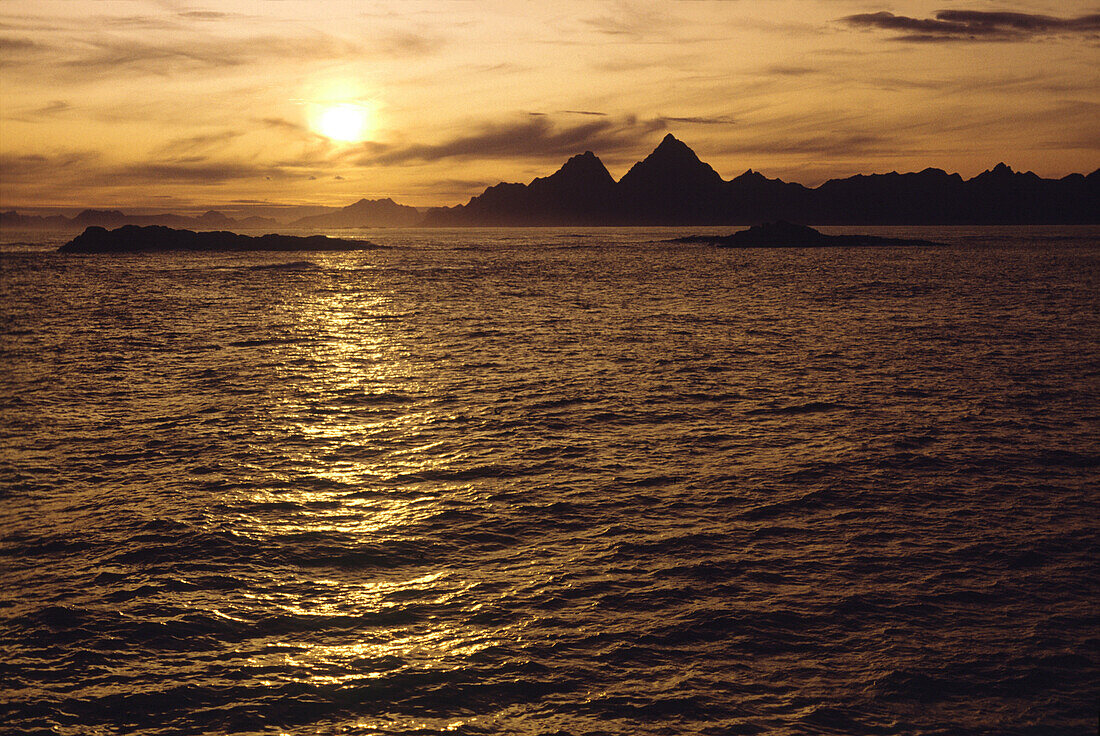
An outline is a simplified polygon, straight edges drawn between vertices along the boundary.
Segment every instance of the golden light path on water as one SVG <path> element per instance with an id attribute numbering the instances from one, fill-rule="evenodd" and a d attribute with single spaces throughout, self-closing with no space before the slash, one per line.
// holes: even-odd
<path id="1" fill-rule="evenodd" d="M 259 516 L 239 513 L 236 532 L 272 545 L 291 538 L 332 536 L 352 558 L 359 549 L 369 557 L 387 542 L 408 543 L 441 511 L 440 499 L 448 490 L 462 494 L 463 488 L 399 486 L 391 479 L 414 477 L 440 467 L 443 442 L 408 442 L 378 458 L 356 459 L 357 451 L 374 447 L 384 437 L 418 438 L 439 418 L 432 410 L 380 412 L 377 418 L 352 409 L 330 411 L 346 397 L 409 396 L 423 389 L 413 375 L 409 352 L 392 337 L 401 315 L 391 299 L 368 285 L 360 293 L 317 293 L 295 314 L 298 332 L 318 339 L 301 344 L 289 367 L 276 372 L 300 375 L 302 362 L 309 365 L 310 377 L 301 391 L 284 396 L 277 409 L 294 449 L 285 453 L 286 471 L 252 466 L 250 470 L 273 481 L 239 492 L 236 507 L 294 507 L 294 514 Z M 290 571 L 304 586 L 287 579 L 269 587 L 269 592 L 248 594 L 250 606 L 298 619 L 325 621 L 365 621 L 371 623 L 347 626 L 346 641 L 319 641 L 310 635 L 288 636 L 269 642 L 262 653 L 247 650 L 249 664 L 258 671 L 278 674 L 260 680 L 268 688 L 296 682 L 316 687 L 350 688 L 386 677 L 463 669 L 465 659 L 510 637 L 496 626 L 455 624 L 453 617 L 428 615 L 411 618 L 403 614 L 410 600 L 427 610 L 478 609 L 468 603 L 473 582 L 442 561 L 428 572 L 378 569 L 316 568 Z M 463 726 L 462 720 L 404 719 L 399 723 L 345 723 L 358 729 L 453 730 Z M 289 375 L 277 375 L 276 382 L 289 381 Z M 445 459 L 456 460 L 453 450 Z"/>

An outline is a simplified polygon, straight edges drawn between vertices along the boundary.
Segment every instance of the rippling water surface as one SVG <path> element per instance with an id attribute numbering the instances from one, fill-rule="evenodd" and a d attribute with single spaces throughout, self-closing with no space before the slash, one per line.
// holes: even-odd
<path id="1" fill-rule="evenodd" d="M 393 249 L 352 254 L 64 256 L 11 247 L 0 260 L 0 478 L 0 723 L 18 733 L 565 734 L 1092 734 L 1098 695 L 1097 530 L 1100 239 L 1095 229 L 924 229 L 918 235 L 948 239 L 949 249 L 724 250 L 649 242 L 684 232 L 604 230 L 378 231 L 370 236 Z"/>

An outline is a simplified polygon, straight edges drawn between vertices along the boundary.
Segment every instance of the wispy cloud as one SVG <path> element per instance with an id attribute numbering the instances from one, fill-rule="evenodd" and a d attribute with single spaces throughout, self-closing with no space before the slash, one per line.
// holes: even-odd
<path id="1" fill-rule="evenodd" d="M 208 151 L 212 149 L 220 148 L 245 134 L 241 131 L 225 130 L 216 132 L 200 134 L 172 140 L 162 146 L 160 152 L 167 155 L 179 156 L 191 154 L 200 151 Z"/>
<path id="2" fill-rule="evenodd" d="M 46 154 L 28 154 L 0 153 L 0 169 L 3 173 L 4 182 L 8 184 L 25 181 L 39 181 L 46 177 L 70 176 L 75 172 L 89 170 L 100 163 L 102 157 L 97 152 L 87 151 L 65 151 Z"/>
<path id="3" fill-rule="evenodd" d="M 0 112 L 0 119 L 12 120 L 24 122 L 34 122 L 64 114 L 74 109 L 71 104 L 62 100 L 53 100 L 44 105 L 32 108 L 14 109 L 10 111 Z"/>
<path id="4" fill-rule="evenodd" d="M 263 179 L 303 178 L 310 173 L 265 164 L 218 159 L 199 155 L 159 161 L 123 163 L 107 163 L 99 153 L 90 151 L 64 151 L 45 154 L 0 154 L 0 166 L 6 184 L 70 178 L 82 186 L 113 185 L 141 186 L 167 184 L 199 184 L 204 185 Z"/>
<path id="5" fill-rule="evenodd" d="M 243 163 L 208 161 L 157 163 L 136 163 L 115 169 L 111 174 L 115 177 L 123 177 L 129 184 L 148 183 L 190 183 L 213 184 L 234 181 L 270 178 L 283 178 L 287 175 L 282 170 Z"/>
<path id="6" fill-rule="evenodd" d="M 183 23 L 174 18 L 150 18 L 135 16 L 91 19 L 89 23 L 96 32 L 82 33 L 76 28 L 61 30 L 33 39 L 23 34 L 0 35 L 0 57 L 6 65 L 27 67 L 72 79 L 88 79 L 139 74 L 162 76 L 264 65 L 291 59 L 302 63 L 349 60 L 421 57 L 435 53 L 446 44 L 441 36 L 394 30 L 379 34 L 368 43 L 350 40 L 339 35 L 309 30 L 249 36 L 224 36 L 198 29 L 194 22 Z"/>
<path id="7" fill-rule="evenodd" d="M 360 51 L 355 44 L 323 34 L 301 37 L 270 36 L 255 38 L 207 39 L 179 39 L 158 43 L 126 39 L 97 39 L 90 42 L 82 52 L 62 62 L 61 66 L 84 75 L 131 73 L 136 72 L 163 75 L 184 71 L 196 71 L 256 64 L 270 59 L 293 58 L 308 60 L 347 57 Z"/>
<path id="8" fill-rule="evenodd" d="M 1071 18 L 1063 18 L 1045 15 L 1008 12 L 992 12 L 968 10 L 945 10 L 935 13 L 934 18 L 916 18 L 897 15 L 884 11 L 846 16 L 840 20 L 851 26 L 899 32 L 893 39 L 912 42 L 968 41 L 1021 41 L 1041 36 L 1060 35 L 1094 35 L 1100 32 L 1100 14 L 1092 14 Z"/>
<path id="9" fill-rule="evenodd" d="M 723 115 L 717 116 L 695 116 L 677 117 L 667 116 L 659 118 L 666 123 L 673 123 L 703 125 L 731 125 L 736 124 L 736 120 L 731 116 Z"/>
<path id="10" fill-rule="evenodd" d="M 782 65 L 773 65 L 764 69 L 764 74 L 769 76 L 798 77 L 819 73 L 821 70 L 806 66 Z"/>
<path id="11" fill-rule="evenodd" d="M 733 154 L 807 154 L 823 156 L 844 156 L 873 154 L 892 149 L 897 144 L 893 139 L 877 134 L 858 133 L 850 134 L 813 136 L 784 140 L 758 140 L 730 145 L 723 152 Z"/>
<path id="12" fill-rule="evenodd" d="M 439 143 L 406 145 L 392 147 L 375 145 L 372 150 L 360 156 L 359 164 L 398 164 L 416 161 L 436 161 L 444 159 L 524 159 L 529 160 L 555 158 L 589 150 L 611 153 L 636 150 L 653 132 L 665 129 L 665 121 L 658 119 L 642 120 L 632 117 L 619 118 L 603 117 L 579 124 L 558 126 L 549 115 L 536 115 L 513 122 L 486 124 L 471 132 Z"/>
<path id="13" fill-rule="evenodd" d="M 285 118 L 272 116 L 262 118 L 258 121 L 262 126 L 294 133 L 303 136 L 316 137 L 316 134 L 311 132 L 307 126 L 301 123 L 292 121 Z"/>
<path id="14" fill-rule="evenodd" d="M 217 11 L 196 10 L 178 12 L 179 17 L 196 20 L 211 21 L 217 21 L 240 16 L 236 14 Z"/>

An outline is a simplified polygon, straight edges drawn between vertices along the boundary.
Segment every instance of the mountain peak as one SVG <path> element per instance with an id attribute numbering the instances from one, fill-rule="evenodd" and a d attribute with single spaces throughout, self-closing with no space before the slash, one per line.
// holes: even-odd
<path id="1" fill-rule="evenodd" d="M 764 175 L 750 168 L 740 175 L 731 180 L 733 181 L 745 183 L 752 182 L 761 182 L 768 181 Z"/>
<path id="2" fill-rule="evenodd" d="M 542 181 L 551 180 L 557 181 L 566 180 L 578 183 L 587 181 L 602 185 L 614 184 L 614 180 L 600 159 L 591 151 L 586 151 L 582 154 L 574 155 L 556 172 Z"/>
<path id="3" fill-rule="evenodd" d="M 619 182 L 629 189 L 635 187 L 665 189 L 669 187 L 694 191 L 715 187 L 722 183 L 720 175 L 711 167 L 700 159 L 690 147 L 669 133 L 662 140 L 652 153 L 642 161 L 634 165 Z"/>
<path id="4" fill-rule="evenodd" d="M 992 168 L 984 171 L 974 179 L 983 181 L 992 179 L 997 180 L 1007 180 L 1019 175 L 1013 169 L 1002 161 Z"/>
<path id="5" fill-rule="evenodd" d="M 675 137 L 672 133 L 667 133 L 659 144 L 654 150 L 651 156 L 661 153 L 666 155 L 673 154 L 682 155 L 686 154 L 697 161 L 697 156 L 693 150 L 683 142 Z"/>

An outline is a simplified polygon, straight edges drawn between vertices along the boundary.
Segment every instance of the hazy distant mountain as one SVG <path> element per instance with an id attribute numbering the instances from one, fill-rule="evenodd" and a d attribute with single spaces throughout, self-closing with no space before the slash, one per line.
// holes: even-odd
<path id="1" fill-rule="evenodd" d="M 333 212 L 299 218 L 290 224 L 294 227 L 315 228 L 397 227 L 418 225 L 424 217 L 416 208 L 395 203 L 391 198 L 375 200 L 361 199 L 353 204 Z"/>
<path id="2" fill-rule="evenodd" d="M 22 215 L 14 211 L 0 213 L 0 227 L 15 229 L 80 230 L 89 227 L 117 228 L 125 225 L 181 227 L 185 226 L 199 230 L 259 229 L 278 226 L 277 222 L 268 218 L 250 217 L 239 220 L 231 218 L 220 212 L 209 211 L 198 217 L 191 217 L 169 213 L 146 215 L 128 215 L 118 210 L 85 209 L 72 218 L 59 215 L 45 217 Z"/>
<path id="3" fill-rule="evenodd" d="M 1100 223 L 1100 169 L 1087 176 L 1073 174 L 1058 180 L 1043 179 L 1030 172 L 1015 172 L 1003 163 L 969 180 L 932 167 L 916 173 L 859 175 L 830 180 L 816 188 L 769 178 L 750 170 L 728 182 L 684 144 L 669 133 L 648 157 L 634 165 L 616 184 L 598 158 L 590 152 L 572 158 L 554 175 L 524 184 L 504 183 L 492 186 L 465 205 L 428 211 L 425 223 L 435 225 L 636 225 L 749 224 L 773 220 L 827 224 L 1042 224 Z"/>
<path id="4" fill-rule="evenodd" d="M 42 216 L 30 215 L 22 215 L 14 210 L 0 212 L 0 227 L 5 227 L 13 229 L 47 229 L 52 230 L 73 229 L 77 227 L 70 219 L 61 215 Z"/>

